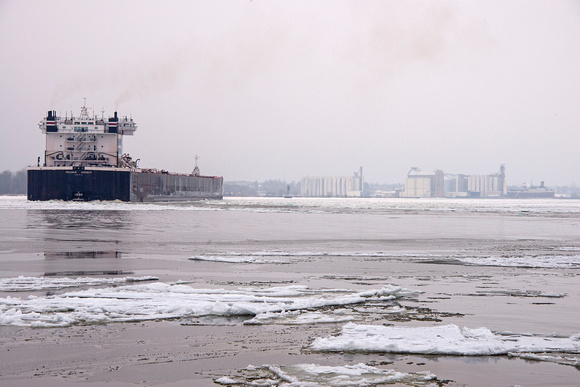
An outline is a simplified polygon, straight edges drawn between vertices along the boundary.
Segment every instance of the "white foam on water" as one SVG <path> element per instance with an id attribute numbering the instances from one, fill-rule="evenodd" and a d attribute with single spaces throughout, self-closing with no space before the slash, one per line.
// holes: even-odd
<path id="1" fill-rule="evenodd" d="M 494 333 L 485 327 L 472 329 L 451 324 L 447 325 L 430 327 L 395 327 L 364 325 L 358 325 L 354 323 L 346 323 L 339 335 L 325 338 L 317 338 L 311 345 L 313 350 L 334 352 L 343 351 L 393 353 L 437 355 L 483 356 L 490 355 L 503 355 L 523 353 L 558 352 L 580 352 L 580 334 L 569 337 L 557 337 L 537 335 L 521 334 L 502 335 Z"/>
<path id="2" fill-rule="evenodd" d="M 224 385 L 267 386 L 272 385 L 290 387 L 339 386 L 370 386 L 390 384 L 425 385 L 430 382 L 436 380 L 436 375 L 427 372 L 405 373 L 396 371 L 392 369 L 382 369 L 360 363 L 355 365 L 335 366 L 328 366 L 303 363 L 289 366 L 269 365 L 264 365 L 260 367 L 248 366 L 243 372 L 244 376 L 222 377 L 214 380 L 217 384 Z M 257 374 L 262 377 L 254 379 Z"/>
<path id="3" fill-rule="evenodd" d="M 320 308 L 357 304 L 375 300 L 389 300 L 416 295 L 420 292 L 389 285 L 377 290 L 360 292 L 342 289 L 315 290 L 299 285 L 261 289 L 255 288 L 242 288 L 234 290 L 218 289 L 197 289 L 185 284 L 151 283 L 83 290 L 42 297 L 30 296 L 26 299 L 12 297 L 0 298 L 0 325 L 6 325 L 40 327 L 50 327 L 117 322 L 139 321 L 204 316 L 257 316 L 263 313 L 281 313 L 289 311 L 309 311 Z M 316 318 L 312 318 L 311 322 L 315 323 Z"/>

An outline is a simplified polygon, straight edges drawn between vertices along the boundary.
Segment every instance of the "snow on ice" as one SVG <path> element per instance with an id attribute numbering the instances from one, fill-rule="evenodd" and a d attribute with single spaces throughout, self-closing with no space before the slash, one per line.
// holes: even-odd
<path id="1" fill-rule="evenodd" d="M 504 256 L 474 257 L 464 257 L 457 259 L 461 262 L 466 263 L 471 265 L 484 266 L 515 267 L 534 268 L 580 268 L 580 255 L 564 256 L 557 255 L 535 256 L 528 255 L 524 256 Z"/>
<path id="2" fill-rule="evenodd" d="M 361 252 L 333 252 L 265 250 L 267 251 L 249 252 L 244 253 L 228 252 L 217 255 L 204 255 L 192 256 L 188 260 L 203 261 L 211 261 L 229 263 L 292 263 L 292 259 L 324 256 L 361 258 L 366 259 L 416 260 L 447 259 L 453 260 L 467 265 L 509 267 L 542 268 L 569 268 L 573 269 L 580 268 L 580 255 L 533 255 L 511 256 L 489 256 L 477 257 L 458 254 L 450 255 L 419 253 Z M 263 259 L 267 257 L 285 257 L 287 260 Z M 563 251 L 576 251 L 571 248 Z"/>
<path id="3" fill-rule="evenodd" d="M 198 261 L 207 261 L 229 263 L 244 263 L 267 264 L 286 264 L 291 263 L 288 261 L 276 260 L 260 259 L 254 256 L 239 256 L 231 257 L 220 255 L 221 256 L 213 255 L 207 255 L 203 256 L 193 256 L 188 258 L 189 260 Z"/>
<path id="4" fill-rule="evenodd" d="M 436 376 L 428 372 L 404 373 L 389 369 L 381 369 L 360 363 L 355 365 L 337 366 L 326 366 L 315 364 L 299 364 L 287 366 L 269 365 L 264 365 L 260 367 L 250 366 L 241 371 L 241 375 L 233 377 L 226 376 L 213 380 L 219 385 L 271 386 L 301 387 L 312 386 L 370 386 L 388 384 L 424 385 L 435 380 Z"/>
<path id="5" fill-rule="evenodd" d="M 347 351 L 393 353 L 436 355 L 482 356 L 489 355 L 515 355 L 528 353 L 561 352 L 580 353 L 580 334 L 569 337 L 558 337 L 524 334 L 497 334 L 484 327 L 472 329 L 451 324 L 447 325 L 431 327 L 395 327 L 364 325 L 358 325 L 354 323 L 346 323 L 339 335 L 325 338 L 317 338 L 312 345 L 313 349 L 319 351 Z"/>
<path id="6" fill-rule="evenodd" d="M 153 281 L 158 280 L 158 277 L 149 276 L 139 277 L 107 278 L 99 278 L 81 277 L 77 278 L 59 277 L 50 278 L 42 277 L 32 277 L 21 276 L 9 278 L 0 278 L 0 291 L 9 292 L 47 290 L 61 289 L 70 287 L 91 286 L 103 285 L 122 284 L 145 281 Z"/>
<path id="7" fill-rule="evenodd" d="M 204 316 L 245 316 L 257 318 L 255 323 L 272 319 L 272 313 L 285 313 L 293 311 L 305 311 L 325 307 L 358 304 L 373 300 L 391 300 L 415 295 L 419 292 L 389 285 L 377 290 L 360 292 L 342 289 L 331 289 L 315 290 L 299 285 L 261 289 L 255 288 L 242 288 L 234 290 L 218 289 L 197 289 L 185 284 L 150 283 L 75 291 L 42 297 L 30 296 L 26 299 L 12 297 L 0 298 L 0 325 L 7 325 L 41 327 L 54 327 L 81 324 L 139 321 Z M 302 322 L 309 320 L 313 323 L 321 321 L 328 322 L 334 317 L 324 317 L 313 315 L 307 315 Z M 263 319 L 260 314 L 266 314 Z"/>
<path id="8" fill-rule="evenodd" d="M 376 212 L 403 213 L 413 212 L 424 213 L 500 213 L 504 214 L 533 216 L 547 214 L 561 214 L 580 213 L 580 201 L 564 201 L 556 199 L 516 199 L 491 201 L 484 199 L 472 199 L 420 200 L 404 198 L 387 200 L 371 198 L 362 198 L 346 200 L 339 198 L 239 198 L 226 197 L 221 200 L 212 200 L 192 202 L 185 202 L 181 204 L 169 203 L 129 203 L 117 201 L 71 202 L 55 200 L 35 202 L 26 200 L 26 196 L 0 196 L 0 209 L 74 210 L 156 211 L 162 211 L 166 210 L 177 211 L 232 210 L 254 212 L 350 213 Z"/>

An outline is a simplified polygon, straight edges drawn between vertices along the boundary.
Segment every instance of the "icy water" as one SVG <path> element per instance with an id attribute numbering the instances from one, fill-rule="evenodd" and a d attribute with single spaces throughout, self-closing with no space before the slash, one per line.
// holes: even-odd
<path id="1" fill-rule="evenodd" d="M 290 199 L 242 198 L 174 204 L 27 202 L 24 197 L 0 197 L 0 385 L 106 385 L 276 385 L 299 386 L 367 385 L 524 386 L 576 386 L 580 376 L 580 200 L 504 200 Z"/>

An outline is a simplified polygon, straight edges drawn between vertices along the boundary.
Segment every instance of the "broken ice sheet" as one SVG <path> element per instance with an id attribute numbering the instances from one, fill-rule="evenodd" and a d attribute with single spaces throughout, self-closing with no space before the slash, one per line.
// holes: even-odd
<path id="1" fill-rule="evenodd" d="M 485 327 L 472 329 L 451 324 L 442 326 L 424 327 L 393 327 L 369 325 L 359 325 L 352 323 L 346 323 L 339 335 L 325 338 L 317 338 L 311 345 L 313 350 L 334 352 L 341 351 L 441 355 L 474 356 L 499 355 L 519 356 L 530 359 L 530 354 L 549 353 L 563 354 L 567 353 L 576 354 L 580 353 L 580 334 L 567 337 L 556 337 L 552 335 L 514 334 L 503 334 L 495 333 Z M 545 360 L 540 355 L 533 360 Z"/>
<path id="2" fill-rule="evenodd" d="M 273 313 L 262 313 L 249 320 L 244 321 L 244 325 L 269 325 L 273 324 L 282 325 L 306 325 L 313 324 L 336 323 L 340 323 L 352 321 L 358 319 L 358 316 L 352 315 L 352 311 L 340 310 L 333 310 L 335 311 L 315 312 L 308 312 L 296 311 Z"/>
<path id="3" fill-rule="evenodd" d="M 387 285 L 379 289 L 360 291 L 344 289 L 311 289 L 305 286 L 295 285 L 282 287 L 225 289 L 197 289 L 185 284 L 149 283 L 129 286 L 120 286 L 85 290 L 41 297 L 30 296 L 26 299 L 12 297 L 0 298 L 0 325 L 43 327 L 58 327 L 82 324 L 98 324 L 116 322 L 128 322 L 208 316 L 245 316 L 252 317 L 265 313 L 279 313 L 291 311 L 310 311 L 318 309 L 364 303 L 370 301 L 384 300 L 389 301 L 419 293 L 396 286 Z"/>
<path id="4" fill-rule="evenodd" d="M 19 292 L 43 290 L 55 290 L 73 287 L 124 284 L 148 281 L 155 281 L 160 278 L 152 276 L 115 278 L 83 277 L 72 278 L 68 277 L 36 277 L 18 276 L 20 277 L 0 278 L 0 291 L 9 292 Z"/>
<path id="5" fill-rule="evenodd" d="M 232 377 L 226 376 L 215 379 L 214 382 L 221 385 L 268 386 L 320 386 L 369 386 L 389 384 L 401 384 L 414 386 L 427 385 L 436 380 L 436 376 L 428 372 L 418 372 L 408 373 L 398 372 L 392 369 L 381 369 L 360 363 L 355 365 L 337 366 L 327 366 L 315 364 L 299 364 L 286 366 L 272 365 L 264 365 L 260 367 L 250 366 L 240 371 L 240 374 Z"/>
<path id="6" fill-rule="evenodd" d="M 576 269 L 580 268 L 580 255 L 536 255 L 526 255 L 524 256 L 497 256 L 475 257 L 466 257 L 458 258 L 458 261 L 469 265 L 482 266 L 515 267 L 530 268 L 567 269 Z"/>
<path id="7" fill-rule="evenodd" d="M 266 259 L 261 259 L 255 256 L 235 256 L 213 255 L 199 255 L 197 256 L 193 256 L 188 258 L 189 260 L 196 261 L 220 262 L 223 263 L 241 263 L 264 264 L 287 264 L 291 263 L 290 261 Z"/>

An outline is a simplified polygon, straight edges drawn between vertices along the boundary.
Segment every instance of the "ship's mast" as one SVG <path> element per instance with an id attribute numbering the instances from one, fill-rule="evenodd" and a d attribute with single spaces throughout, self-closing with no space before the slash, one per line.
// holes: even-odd
<path id="1" fill-rule="evenodd" d="M 82 107 L 81 108 L 81 114 L 79 118 L 82 120 L 83 119 L 90 119 L 90 117 L 88 115 L 86 105 L 86 98 L 84 98 L 84 103 Z"/>
<path id="2" fill-rule="evenodd" d="M 196 154 L 194 158 L 195 160 L 195 166 L 192 174 L 195 176 L 199 176 L 200 174 L 200 172 L 197 161 L 198 161 L 199 157 L 197 154 Z"/>

